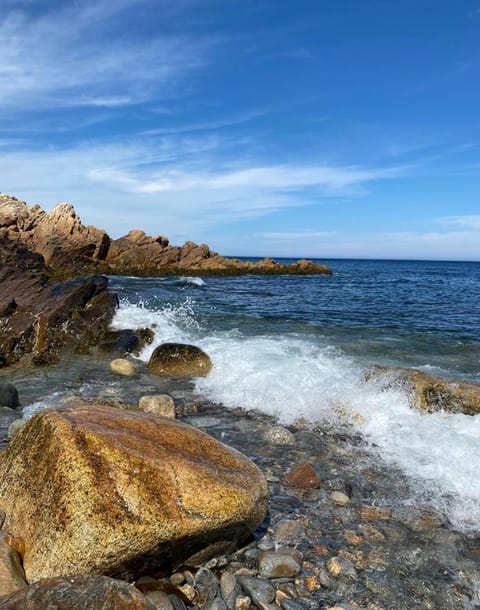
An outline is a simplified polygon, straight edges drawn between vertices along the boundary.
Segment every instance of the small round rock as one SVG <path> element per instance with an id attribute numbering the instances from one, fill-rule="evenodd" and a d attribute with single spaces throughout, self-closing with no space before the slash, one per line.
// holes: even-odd
<path id="1" fill-rule="evenodd" d="M 140 398 L 138 406 L 139 410 L 169 418 L 174 419 L 176 414 L 175 409 L 175 404 L 173 398 L 167 394 L 160 394 L 158 395 L 144 396 Z"/>
<path id="2" fill-rule="evenodd" d="M 112 372 L 119 375 L 128 376 L 134 376 L 137 372 L 135 365 L 127 359 L 120 358 L 114 360 L 110 362 L 110 368 Z"/>
<path id="3" fill-rule="evenodd" d="M 287 429 L 283 427 L 279 426 L 275 426 L 268 429 L 264 432 L 264 439 L 274 445 L 293 445 L 295 442 L 295 436 Z"/>
<path id="4" fill-rule="evenodd" d="M 330 497 L 332 501 L 336 504 L 341 506 L 345 506 L 349 504 L 351 500 L 350 499 L 348 495 L 342 492 L 338 491 L 334 491 L 331 495 Z"/>

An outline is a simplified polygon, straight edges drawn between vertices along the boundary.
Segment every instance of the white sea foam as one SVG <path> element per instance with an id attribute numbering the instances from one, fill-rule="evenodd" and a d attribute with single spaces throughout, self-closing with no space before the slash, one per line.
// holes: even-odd
<path id="1" fill-rule="evenodd" d="M 199 277 L 183 276 L 178 279 L 180 283 L 196 285 L 197 286 L 205 286 L 206 282 L 201 278 Z"/>
<path id="2" fill-rule="evenodd" d="M 151 326 L 156 334 L 154 343 L 140 355 L 147 360 L 155 346 L 164 341 L 194 342 L 211 355 L 214 367 L 209 377 L 196 379 L 196 389 L 201 395 L 230 407 L 240 406 L 249 409 L 257 409 L 276 416 L 285 424 L 302 417 L 313 422 L 350 423 L 364 435 L 366 440 L 377 446 L 387 462 L 397 465 L 411 478 L 432 494 L 438 507 L 446 512 L 455 525 L 463 529 L 478 528 L 480 521 L 480 417 L 442 414 L 424 415 L 410 408 L 408 395 L 399 388 L 386 388 L 380 378 L 365 381 L 364 368 L 334 348 L 319 344 L 316 336 L 294 335 L 246 337 L 237 331 L 211 333 L 201 328 L 193 316 L 192 303 L 188 301 L 179 307 L 166 307 L 156 312 L 143 307 L 123 304 L 114 319 L 114 328 Z"/>

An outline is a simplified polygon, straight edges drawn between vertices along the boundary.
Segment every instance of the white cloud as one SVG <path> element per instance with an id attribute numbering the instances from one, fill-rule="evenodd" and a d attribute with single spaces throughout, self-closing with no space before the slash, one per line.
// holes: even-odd
<path id="1" fill-rule="evenodd" d="M 153 36 L 135 37 L 134 28 L 120 27 L 115 18 L 130 10 L 136 11 L 140 2 L 153 11 L 163 10 L 165 20 L 171 17 L 167 2 L 156 3 L 149 0 L 80 0 L 63 4 L 62 8 L 31 16 L 27 10 L 7 10 L 0 18 L 0 77 L 2 84 L 0 91 L 0 108 L 15 110 L 26 107 L 35 109 L 68 106 L 100 106 L 111 107 L 147 101 L 153 97 L 169 93 L 188 72 L 203 65 L 209 45 L 204 39 L 158 33 Z"/>
<path id="2" fill-rule="evenodd" d="M 282 209 L 320 204 L 326 198 L 342 197 L 362 185 L 399 175 L 400 169 L 323 165 L 281 165 L 263 166 L 253 161 L 244 161 L 244 168 L 234 167 L 221 160 L 228 156 L 229 148 L 238 145 L 235 140 L 213 136 L 199 138 L 180 136 L 165 136 L 161 138 L 139 138 L 101 144 L 90 142 L 66 149 L 0 150 L 0 184 L 3 191 L 50 208 L 59 201 L 72 200 L 84 222 L 104 227 L 114 235 L 125 233 L 134 226 L 152 233 L 163 232 L 170 236 L 188 231 L 197 232 L 207 227 L 265 216 Z"/>

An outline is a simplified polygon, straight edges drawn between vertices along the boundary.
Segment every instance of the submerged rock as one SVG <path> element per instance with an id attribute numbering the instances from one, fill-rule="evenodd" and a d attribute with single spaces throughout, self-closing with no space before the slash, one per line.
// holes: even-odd
<path id="1" fill-rule="evenodd" d="M 475 415 L 480 414 L 480 384 L 458 381 L 447 381 L 439 377 L 431 375 L 415 369 L 374 367 L 369 373 L 368 378 L 383 377 L 386 386 L 399 385 L 406 388 L 410 392 L 412 405 L 419 410 L 429 413 L 444 411 L 451 413 L 462 413 L 468 415 Z"/>
<path id="2" fill-rule="evenodd" d="M 3 406 L 15 409 L 20 406 L 18 391 L 16 387 L 12 383 L 8 382 L 0 382 L 0 406 Z"/>
<path id="3" fill-rule="evenodd" d="M 128 578 L 173 563 L 179 563 L 194 556 L 204 558 L 217 552 L 223 552 L 251 534 L 265 516 L 267 497 L 267 485 L 259 470 L 248 458 L 216 441 L 206 434 L 185 424 L 148 414 L 89 404 L 75 409 L 49 409 L 35 415 L 15 436 L 0 458 L 0 505 L 6 513 L 5 529 L 25 540 L 24 566 L 28 582 L 51 576 L 83 572 Z"/>
<path id="4" fill-rule="evenodd" d="M 152 354 L 147 366 L 151 373 L 164 377 L 176 378 L 187 377 L 206 376 L 210 371 L 212 367 L 212 363 L 208 355 L 197 346 L 177 343 L 165 343 L 158 346 Z"/>
<path id="5" fill-rule="evenodd" d="M 140 398 L 138 406 L 139 410 L 165 417 L 175 419 L 176 416 L 175 403 L 172 397 L 167 394 L 160 394 L 158 395 L 144 396 Z"/>
<path id="6" fill-rule="evenodd" d="M 8 596 L 0 599 L 0 610 L 125 610 L 155 610 L 156 606 L 149 601 L 132 585 L 116 580 L 102 576 L 88 575 L 78 575 L 66 578 L 56 577 L 41 580 L 30 586 Z"/>
<path id="7" fill-rule="evenodd" d="M 114 373 L 119 375 L 128 376 L 134 376 L 137 372 L 135 365 L 131 361 L 122 358 L 118 358 L 110 362 L 110 370 Z"/>

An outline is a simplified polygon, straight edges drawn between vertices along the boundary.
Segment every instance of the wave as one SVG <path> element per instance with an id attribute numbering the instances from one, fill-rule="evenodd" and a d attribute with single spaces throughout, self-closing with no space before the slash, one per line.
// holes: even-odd
<path id="1" fill-rule="evenodd" d="M 367 442 L 378 448 L 387 463 L 400 467 L 420 489 L 426 489 L 433 495 L 436 506 L 447 514 L 455 526 L 465 530 L 477 527 L 480 520 L 480 480 L 477 475 L 480 468 L 480 417 L 439 413 L 426 415 L 411 409 L 407 392 L 399 388 L 387 388 L 380 378 L 365 380 L 365 368 L 333 346 L 326 345 L 315 335 L 288 334 L 247 336 L 238 330 L 218 331 L 205 328 L 196 320 L 193 301 L 188 300 L 177 306 L 166 305 L 155 311 L 143 305 L 133 305 L 123 302 L 114 319 L 113 328 L 133 328 L 149 325 L 155 332 L 155 342 L 143 350 L 141 358 L 147 361 L 156 345 L 166 341 L 195 343 L 209 354 L 214 364 L 212 372 L 207 377 L 195 379 L 195 390 L 201 396 L 229 407 L 240 407 L 258 410 L 276 416 L 281 423 L 288 424 L 302 418 L 316 424 L 348 425 L 361 432 Z"/>
<path id="2" fill-rule="evenodd" d="M 197 286 L 204 286 L 207 284 L 206 283 L 202 278 L 198 277 L 185 276 L 181 276 L 178 281 L 181 283 L 186 284 L 191 284 Z"/>

